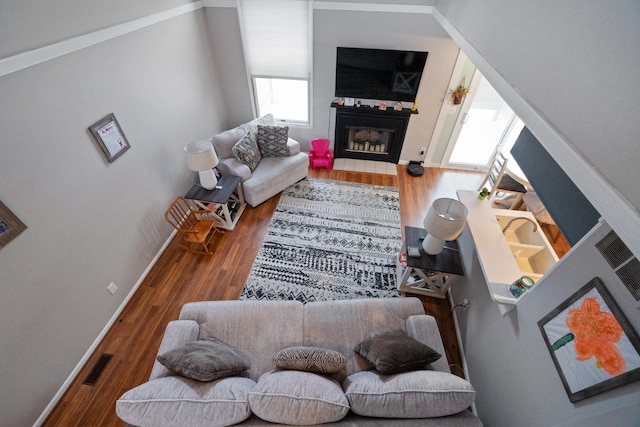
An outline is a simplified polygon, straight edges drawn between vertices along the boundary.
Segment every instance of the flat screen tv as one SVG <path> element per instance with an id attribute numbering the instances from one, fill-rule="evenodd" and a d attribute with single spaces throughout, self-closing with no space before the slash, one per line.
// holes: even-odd
<path id="1" fill-rule="evenodd" d="M 344 97 L 411 102 L 415 101 L 416 96 L 428 54 L 427 52 L 361 48 L 337 47 L 335 97 Z"/>

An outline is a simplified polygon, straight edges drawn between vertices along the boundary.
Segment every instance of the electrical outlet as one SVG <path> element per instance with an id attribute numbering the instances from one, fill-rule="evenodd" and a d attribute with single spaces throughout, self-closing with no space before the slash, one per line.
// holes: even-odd
<path id="1" fill-rule="evenodd" d="M 116 284 L 112 282 L 108 285 L 107 289 L 112 295 L 115 294 L 118 289 L 119 288 L 115 285 Z"/>

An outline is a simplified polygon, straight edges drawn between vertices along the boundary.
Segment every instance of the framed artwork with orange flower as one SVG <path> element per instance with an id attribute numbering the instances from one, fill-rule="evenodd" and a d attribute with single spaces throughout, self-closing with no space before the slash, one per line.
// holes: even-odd
<path id="1" fill-rule="evenodd" d="M 542 335 L 571 402 L 576 402 L 606 391 L 640 379 L 640 338 L 614 300 L 600 279 L 596 277 L 538 322 Z"/>

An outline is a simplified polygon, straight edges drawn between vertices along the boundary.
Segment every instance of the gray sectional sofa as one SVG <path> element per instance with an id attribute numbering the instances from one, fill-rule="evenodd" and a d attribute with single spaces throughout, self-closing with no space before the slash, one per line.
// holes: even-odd
<path id="1" fill-rule="evenodd" d="M 262 157 L 257 166 L 253 171 L 245 164 L 241 162 L 233 152 L 233 147 L 248 133 L 258 134 L 258 126 L 277 126 L 276 121 L 270 113 L 264 116 L 213 136 L 211 140 L 220 162 L 218 168 L 223 175 L 234 175 L 242 177 L 242 187 L 245 199 L 249 205 L 255 207 L 308 175 L 309 158 L 307 153 L 301 152 L 299 143 L 293 139 L 287 138 L 286 144 L 288 149 L 287 155 Z"/>
<path id="2" fill-rule="evenodd" d="M 162 354 L 199 339 L 216 338 L 241 350 L 250 359 L 250 367 L 244 374 L 203 382 L 179 376 L 156 361 L 149 381 L 123 394 L 115 405 L 119 417 L 131 425 L 142 426 L 308 425 L 327 424 L 342 426 L 482 426 L 481 421 L 469 410 L 476 393 L 468 382 L 450 373 L 439 332 L 434 318 L 425 314 L 421 302 L 416 298 L 389 298 L 315 302 L 304 305 L 296 301 L 216 301 L 187 303 L 181 310 L 180 319 L 168 324 L 158 352 Z M 439 352 L 442 357 L 424 368 L 391 375 L 378 374 L 368 361 L 353 351 L 356 345 L 369 337 L 395 330 L 405 331 L 407 335 Z M 309 346 L 326 348 L 344 355 L 347 364 L 337 373 L 323 375 L 274 367 L 274 356 L 284 349 L 292 346 Z"/>

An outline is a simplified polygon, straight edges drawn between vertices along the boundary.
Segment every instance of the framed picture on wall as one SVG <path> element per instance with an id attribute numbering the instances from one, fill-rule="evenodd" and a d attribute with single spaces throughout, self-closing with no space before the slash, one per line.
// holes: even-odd
<path id="1" fill-rule="evenodd" d="M 129 144 L 114 114 L 112 113 L 106 116 L 89 127 L 89 129 L 109 162 L 112 162 L 130 148 Z"/>
<path id="2" fill-rule="evenodd" d="M 570 401 L 576 402 L 640 379 L 640 338 L 609 293 L 601 280 L 597 276 L 538 322 L 543 337 Z"/>
<path id="3" fill-rule="evenodd" d="M 28 227 L 0 200 L 0 249 L 2 248 L 15 238 Z"/>

